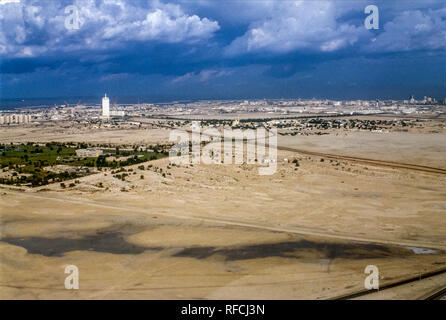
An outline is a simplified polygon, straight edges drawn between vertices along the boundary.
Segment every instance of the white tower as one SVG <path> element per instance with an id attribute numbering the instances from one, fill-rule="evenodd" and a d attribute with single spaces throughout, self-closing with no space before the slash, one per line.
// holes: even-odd
<path id="1" fill-rule="evenodd" d="M 105 117 L 109 118 L 110 116 L 109 102 L 109 98 L 105 95 L 102 99 L 102 116 Z"/>

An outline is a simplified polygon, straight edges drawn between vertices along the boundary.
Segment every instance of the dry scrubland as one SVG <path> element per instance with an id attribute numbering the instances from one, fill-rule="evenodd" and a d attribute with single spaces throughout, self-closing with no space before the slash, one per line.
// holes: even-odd
<path id="1" fill-rule="evenodd" d="M 151 161 L 152 167 L 141 171 L 136 164 L 126 182 L 117 179 L 108 171 L 81 178 L 76 187 L 64 190 L 57 184 L 23 191 L 12 188 L 1 188 L 1 192 L 0 297 L 34 299 L 57 298 L 79 298 L 192 299 L 207 298 L 324 299 L 363 288 L 365 266 L 372 264 L 379 266 L 382 283 L 391 282 L 406 276 L 446 266 L 446 175 L 400 170 L 318 158 L 295 153 L 280 151 L 277 173 L 271 176 L 258 176 L 256 166 L 240 165 L 218 165 L 170 166 L 168 159 Z M 387 160 L 446 168 L 446 135 L 442 133 L 381 133 L 351 132 L 337 135 L 279 137 L 279 144 L 309 150 Z M 124 143 L 140 141 L 166 142 L 169 133 L 166 129 L 100 131 L 93 133 L 32 128 L 24 130 L 2 128 L 0 132 L 0 141 L 85 141 L 101 143 Z M 64 267 L 70 264 L 78 265 L 80 273 L 80 291 L 64 290 Z M 391 296 L 385 298 L 416 298 L 420 289 Z M 426 254 L 415 254 L 409 247 L 432 249 Z M 299 167 L 283 158 L 299 160 Z"/>
<path id="2" fill-rule="evenodd" d="M 124 129 L 92 128 L 85 127 L 84 125 L 78 125 L 71 123 L 61 125 L 55 124 L 41 126 L 37 126 L 24 128 L 20 126 L 12 127 L 0 127 L 0 143 L 11 143 L 9 142 L 25 143 L 29 141 L 36 142 L 48 142 L 52 141 L 59 142 L 76 142 L 81 143 L 86 142 L 94 144 L 106 143 L 117 144 L 147 144 L 147 145 L 167 142 L 169 138 L 169 129 L 146 128 L 139 130 L 137 127 Z"/>

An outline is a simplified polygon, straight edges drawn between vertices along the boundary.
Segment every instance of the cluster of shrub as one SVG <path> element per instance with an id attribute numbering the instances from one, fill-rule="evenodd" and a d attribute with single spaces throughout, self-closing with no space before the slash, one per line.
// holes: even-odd
<path id="1" fill-rule="evenodd" d="M 10 178 L 0 178 L 0 184 L 11 185 L 30 185 L 33 187 L 35 187 L 49 184 L 50 183 L 73 179 L 83 176 L 84 175 L 79 173 L 73 172 L 67 172 L 67 171 L 59 173 L 43 171 L 29 175 L 23 175 L 19 176 L 15 171 Z"/>

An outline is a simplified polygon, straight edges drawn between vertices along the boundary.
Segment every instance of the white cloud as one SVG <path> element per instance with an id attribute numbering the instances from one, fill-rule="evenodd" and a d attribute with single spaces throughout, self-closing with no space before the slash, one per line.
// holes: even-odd
<path id="1" fill-rule="evenodd" d="M 208 20 L 206 17 L 202 19 L 196 15 L 189 16 L 181 13 L 174 15 L 161 9 L 156 9 L 149 12 L 143 20 L 131 21 L 126 22 L 125 20 L 118 24 L 111 24 L 104 28 L 103 39 L 123 38 L 131 34 L 133 39 L 142 41 L 145 40 L 161 40 L 167 42 L 178 42 L 187 39 L 197 39 L 209 37 L 215 31 L 219 28 L 217 22 Z"/>
<path id="2" fill-rule="evenodd" d="M 179 83 L 184 82 L 193 78 L 194 78 L 195 74 L 194 72 L 190 72 L 178 77 L 175 77 L 172 81 L 172 83 Z"/>
<path id="3" fill-rule="evenodd" d="M 369 2 L 364 0 L 350 1 L 260 1 L 232 0 L 228 3 L 214 0 L 186 1 L 175 4 L 167 4 L 158 0 L 73 0 L 73 4 L 78 8 L 82 23 L 79 30 L 66 30 L 64 6 L 72 2 L 31 0 L 0 0 L 0 57 L 33 57 L 60 52 L 85 52 L 114 48 L 124 48 L 130 42 L 142 42 L 153 41 L 165 43 L 195 42 L 210 39 L 220 27 L 215 17 L 226 19 L 224 23 L 234 28 L 248 28 L 243 35 L 233 40 L 223 51 L 229 56 L 247 53 L 263 53 L 280 54 L 294 51 L 317 52 L 331 52 L 343 49 L 356 48 L 363 52 L 384 52 L 446 49 L 446 6 L 434 1 L 409 2 L 403 6 L 386 2 L 379 4 L 380 11 L 387 13 L 379 19 L 383 23 L 377 32 L 366 30 L 363 25 L 364 9 Z M 208 14 L 196 14 L 200 9 Z M 210 13 L 213 18 L 203 17 Z"/>
<path id="4" fill-rule="evenodd" d="M 302 50 L 319 51 L 333 51 L 353 44 L 357 42 L 360 36 L 365 36 L 367 32 L 363 26 L 356 26 L 338 22 L 337 19 L 338 10 L 335 3 L 330 1 L 285 1 L 277 3 L 270 16 L 264 19 L 251 23 L 248 31 L 242 36 L 234 40 L 226 49 L 227 54 L 232 55 L 249 52 L 265 51 L 283 53 L 298 49 Z"/>
<path id="5" fill-rule="evenodd" d="M 4 57 L 27 56 L 35 56 L 45 52 L 102 49 L 121 46 L 128 41 L 155 41 L 172 43 L 177 42 L 193 42 L 212 37 L 213 33 L 220 28 L 218 22 L 205 18 L 185 13 L 179 5 L 163 4 L 156 1 L 134 1 L 112 0 L 93 1 L 87 0 L 75 0 L 72 4 L 79 9 L 80 26 L 79 30 L 66 30 L 65 21 L 70 14 L 65 14 L 65 7 L 60 1 L 48 1 L 24 0 L 18 3 L 2 7 L 0 11 L 0 55 Z"/>
<path id="6" fill-rule="evenodd" d="M 19 0 L 0 0 L 0 5 L 3 5 L 9 3 L 18 3 L 21 1 Z"/>
<path id="7" fill-rule="evenodd" d="M 294 51 L 327 52 L 339 50 L 344 48 L 355 47 L 364 52 L 395 52 L 417 50 L 433 50 L 446 48 L 446 6 L 435 3 L 437 9 L 428 9 L 434 5 L 432 1 L 419 2 L 400 5 L 393 3 L 383 3 L 379 5 L 381 13 L 386 12 L 386 16 L 380 16 L 383 24 L 377 32 L 366 30 L 362 22 L 366 16 L 363 11 L 367 2 L 358 0 L 357 2 L 329 1 L 277 1 L 268 7 L 262 6 L 257 13 L 261 13 L 250 24 L 245 34 L 235 39 L 225 49 L 225 53 L 230 56 L 247 53 L 266 52 L 279 54 Z M 354 23 L 346 21 L 345 15 L 352 17 L 354 12 L 357 16 Z"/>
<path id="8" fill-rule="evenodd" d="M 192 81 L 207 82 L 207 81 L 226 76 L 230 75 L 234 72 L 231 70 L 224 70 L 210 69 L 206 69 L 199 72 L 190 72 L 178 77 L 176 77 L 171 81 L 173 84 L 188 81 Z"/>
<path id="9" fill-rule="evenodd" d="M 404 11 L 399 14 L 391 21 L 384 24 L 383 32 L 376 37 L 376 40 L 366 46 L 365 50 L 373 52 L 392 52 L 397 51 L 402 52 L 416 50 L 431 50 L 446 49 L 446 7 L 442 9 L 424 11 L 418 10 L 410 10 Z"/>
<path id="10" fill-rule="evenodd" d="M 114 81 L 118 81 L 127 79 L 131 75 L 128 73 L 115 73 L 113 74 L 108 74 L 101 77 L 100 77 L 99 81 L 103 82 Z"/>

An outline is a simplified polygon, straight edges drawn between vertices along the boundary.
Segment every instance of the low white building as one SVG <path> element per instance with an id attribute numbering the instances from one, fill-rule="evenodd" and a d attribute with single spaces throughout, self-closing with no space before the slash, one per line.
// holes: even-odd
<path id="1" fill-rule="evenodd" d="M 87 149 L 80 149 L 76 150 L 76 154 L 77 156 L 82 158 L 91 157 L 98 157 L 103 154 L 103 150 L 94 148 L 89 148 Z"/>
<path id="2" fill-rule="evenodd" d="M 111 110 L 110 112 L 110 116 L 115 117 L 123 117 L 125 116 L 125 112 L 122 110 Z"/>
<path id="3" fill-rule="evenodd" d="M 30 114 L 6 114 L 8 115 L 4 115 L 0 116 L 0 124 L 25 124 L 30 122 L 32 118 Z"/>

